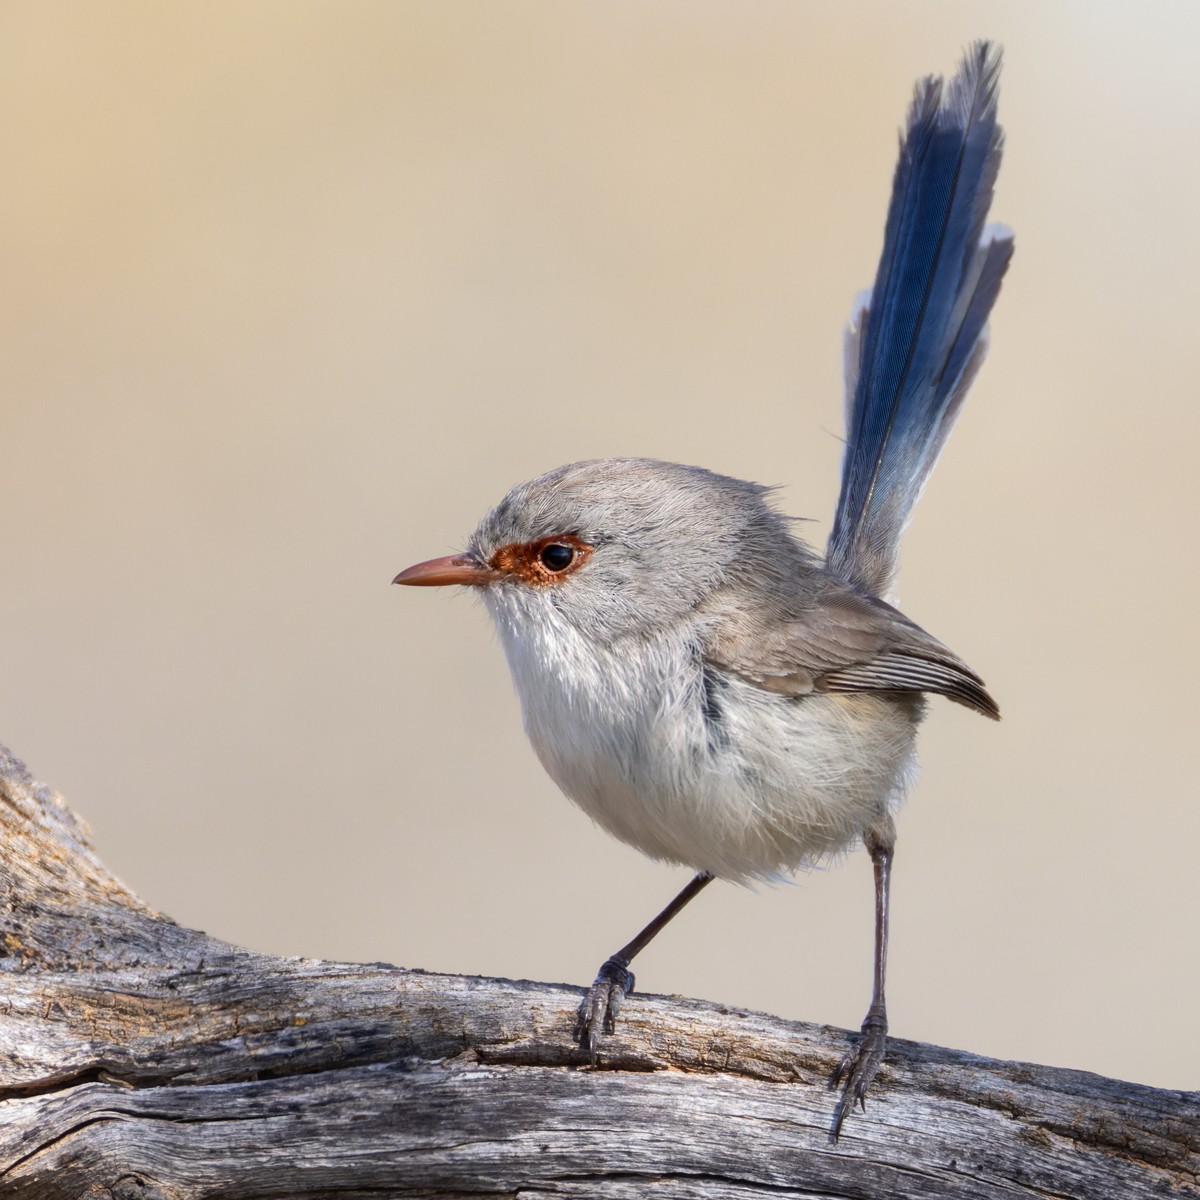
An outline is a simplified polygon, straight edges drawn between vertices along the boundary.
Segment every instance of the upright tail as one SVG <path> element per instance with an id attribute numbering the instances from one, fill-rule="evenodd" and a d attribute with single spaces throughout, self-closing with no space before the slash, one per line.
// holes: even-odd
<path id="1" fill-rule="evenodd" d="M 901 145 L 886 225 L 884 247 L 873 289 L 857 300 L 845 340 L 846 440 L 840 495 L 826 561 L 833 572 L 877 595 L 886 592 L 894 575 L 901 533 L 950 432 L 967 391 L 987 352 L 987 319 L 1013 251 L 1013 233 L 1002 225 L 984 226 L 1000 161 L 1003 138 L 996 112 L 1000 52 L 983 41 L 972 46 L 949 86 L 936 76 L 918 83 Z"/>

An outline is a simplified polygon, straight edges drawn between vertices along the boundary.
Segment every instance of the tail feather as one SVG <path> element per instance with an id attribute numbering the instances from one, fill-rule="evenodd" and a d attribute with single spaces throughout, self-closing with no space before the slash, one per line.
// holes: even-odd
<path id="1" fill-rule="evenodd" d="M 885 592 L 893 578 L 901 533 L 946 440 L 987 348 L 987 319 L 1012 254 L 1013 234 L 1002 225 L 985 225 L 1004 140 L 995 112 L 1000 55 L 987 41 L 974 44 L 948 87 L 935 77 L 918 83 L 902 142 L 885 231 L 884 248 L 873 289 L 857 300 L 846 338 L 846 442 L 840 496 L 828 550 L 828 565 L 838 575 L 877 594 Z"/>

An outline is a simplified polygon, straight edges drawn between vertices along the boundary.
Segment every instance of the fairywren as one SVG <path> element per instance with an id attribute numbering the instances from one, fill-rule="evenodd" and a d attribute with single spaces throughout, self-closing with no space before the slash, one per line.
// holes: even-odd
<path id="1" fill-rule="evenodd" d="M 636 457 L 572 463 L 515 488 L 480 522 L 464 553 L 411 566 L 394 580 L 408 585 L 477 587 L 497 626 L 534 750 L 557 786 L 608 832 L 658 860 L 690 866 L 698 874 L 666 910 L 604 963 L 581 1007 L 576 1036 L 592 1057 L 634 983 L 630 961 L 713 877 L 734 881 L 775 880 L 863 841 L 873 860 L 876 887 L 875 990 L 860 1036 L 837 1072 L 845 1084 L 831 1123 L 835 1139 L 854 1101 L 861 1104 L 883 1058 L 887 1029 L 884 984 L 895 812 L 913 776 L 915 736 L 928 693 L 939 693 L 995 719 L 999 710 L 974 670 L 884 599 L 895 572 L 899 537 L 987 350 L 987 319 L 1012 254 L 1012 233 L 985 223 L 1003 143 L 995 112 L 999 54 L 984 41 L 973 46 L 950 84 L 933 77 L 918 83 L 902 141 L 875 286 L 857 300 L 845 341 L 847 437 L 834 527 L 823 559 L 794 535 L 761 486 L 691 467 Z"/>

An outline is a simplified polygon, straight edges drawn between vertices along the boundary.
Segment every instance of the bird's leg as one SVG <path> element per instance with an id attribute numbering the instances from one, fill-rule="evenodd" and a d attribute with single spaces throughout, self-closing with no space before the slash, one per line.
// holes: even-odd
<path id="1" fill-rule="evenodd" d="M 887 954 L 890 878 L 895 842 L 895 822 L 888 816 L 864 833 L 864 843 L 872 858 L 875 886 L 875 932 L 873 993 L 870 1007 L 862 1026 L 860 1037 L 841 1062 L 830 1085 L 835 1088 L 844 1079 L 844 1089 L 835 1110 L 831 1131 L 831 1140 L 836 1142 L 846 1117 L 856 1101 L 865 1111 L 865 1095 L 883 1060 L 888 1028 L 885 997 L 885 981 Z"/>
<path id="2" fill-rule="evenodd" d="M 628 943 L 605 961 L 579 1009 L 575 1033 L 576 1039 L 594 1063 L 601 1033 L 612 1034 L 623 998 L 634 989 L 635 977 L 628 968 L 633 959 L 668 923 L 690 901 L 712 880 L 713 875 L 700 871 L 667 906 Z"/>

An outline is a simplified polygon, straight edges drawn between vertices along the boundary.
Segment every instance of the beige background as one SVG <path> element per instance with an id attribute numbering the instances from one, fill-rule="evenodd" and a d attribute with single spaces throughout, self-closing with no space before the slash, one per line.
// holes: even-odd
<path id="1" fill-rule="evenodd" d="M 993 352 L 906 541 L 900 602 L 983 673 L 1006 712 L 1000 726 L 937 703 L 923 738 L 924 773 L 901 819 L 890 990 L 896 1034 L 1183 1088 L 1200 1084 L 1196 1005 L 1197 438 L 1199 7 L 1148 3 L 456 3 L 9 3 L 0 6 L 0 547 L 0 736 L 90 821 L 101 853 L 148 901 L 182 921 L 263 950 L 582 983 L 687 878 L 610 841 L 558 796 L 525 744 L 501 656 L 482 611 L 464 596 L 389 588 L 399 567 L 454 548 L 509 485 L 569 459 L 622 452 L 668 457 L 786 486 L 785 505 L 823 542 L 837 487 L 841 329 L 854 292 L 872 279 L 899 125 L 916 75 L 953 68 L 966 41 L 986 33 L 1007 46 L 1001 114 L 1010 139 L 993 214 L 1016 227 L 1019 251 L 994 320 Z M 870 866 L 861 855 L 775 891 L 715 887 L 638 963 L 641 985 L 856 1027 L 869 1000 Z"/>

